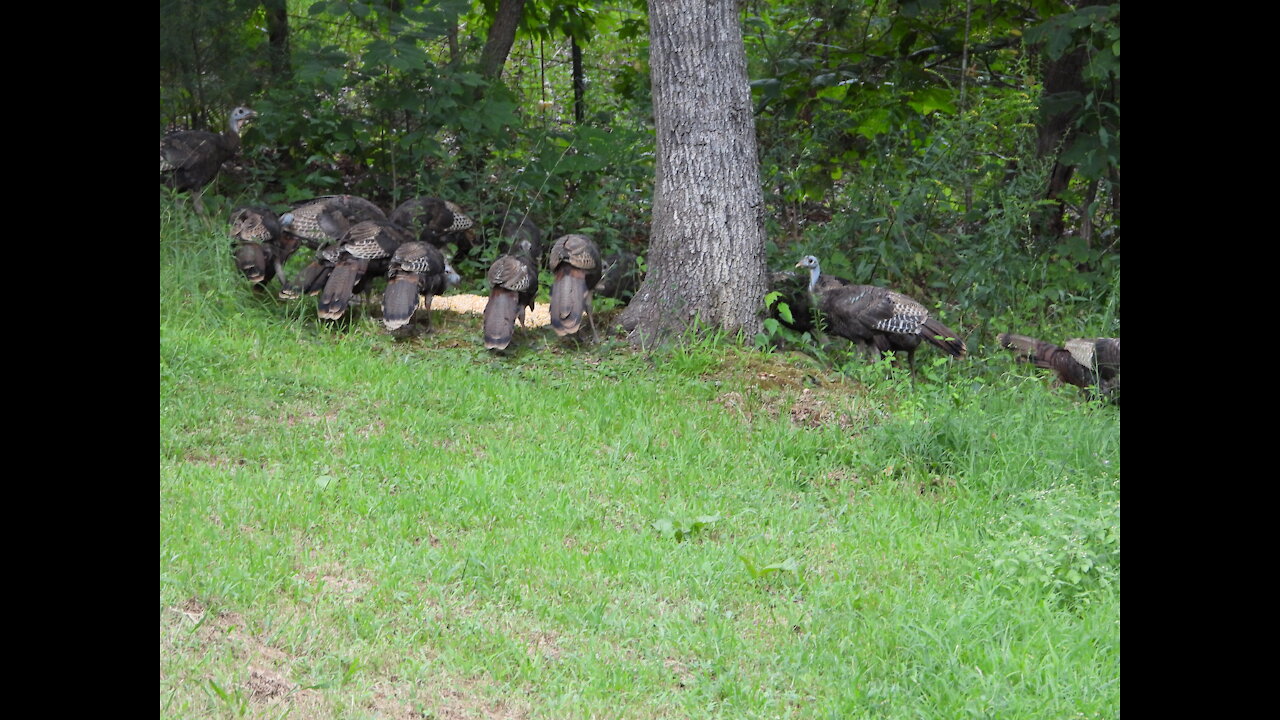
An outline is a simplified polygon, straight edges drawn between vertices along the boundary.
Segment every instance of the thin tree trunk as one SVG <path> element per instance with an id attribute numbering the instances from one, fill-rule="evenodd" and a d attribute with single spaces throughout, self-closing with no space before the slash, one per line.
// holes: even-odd
<path id="1" fill-rule="evenodd" d="M 279 85 L 286 85 L 292 81 L 290 34 L 286 0 L 262 0 L 267 22 L 270 61 L 273 80 Z"/>
<path id="2" fill-rule="evenodd" d="M 572 61 L 572 69 L 574 96 L 574 107 L 575 123 L 581 125 L 585 118 L 585 79 L 582 61 L 582 51 L 576 37 L 570 36 Z"/>
<path id="3" fill-rule="evenodd" d="M 1068 189 L 1076 166 L 1063 164 L 1060 159 L 1062 154 L 1070 145 L 1074 137 L 1074 124 L 1080 112 L 1077 106 L 1043 118 L 1037 129 L 1037 150 L 1040 157 L 1055 157 L 1045 197 L 1055 202 L 1038 213 L 1034 223 L 1040 238 L 1046 241 L 1055 241 L 1065 234 L 1065 220 L 1066 204 L 1060 197 Z M 1076 93 L 1082 95 L 1088 91 L 1082 72 L 1087 58 L 1085 48 L 1079 47 L 1057 58 L 1045 60 L 1043 97 Z M 1081 0 L 1070 5 L 1075 8 L 1101 4 L 1109 0 Z"/>
<path id="4" fill-rule="evenodd" d="M 761 328 L 760 312 L 766 290 L 763 201 L 745 54 L 736 0 L 649 0 L 652 92 L 657 142 L 657 157 L 651 238 L 645 281 L 620 319 L 632 342 L 648 346 L 696 325 L 754 336 Z"/>

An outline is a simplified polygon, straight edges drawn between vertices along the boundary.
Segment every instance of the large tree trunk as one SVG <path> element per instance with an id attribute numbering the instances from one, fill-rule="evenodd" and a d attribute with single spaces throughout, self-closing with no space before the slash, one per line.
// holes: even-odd
<path id="1" fill-rule="evenodd" d="M 496 79 L 500 77 L 514 40 L 525 0 L 500 0 L 497 12 L 488 34 L 480 59 L 480 71 L 485 78 Z"/>
<path id="2" fill-rule="evenodd" d="M 657 163 L 647 277 L 620 319 L 632 342 L 645 345 L 663 340 L 699 321 L 705 327 L 744 332 L 749 339 L 762 329 L 760 314 L 766 289 L 763 204 L 753 115 L 736 0 L 649 0 L 652 92 L 657 141 Z"/>

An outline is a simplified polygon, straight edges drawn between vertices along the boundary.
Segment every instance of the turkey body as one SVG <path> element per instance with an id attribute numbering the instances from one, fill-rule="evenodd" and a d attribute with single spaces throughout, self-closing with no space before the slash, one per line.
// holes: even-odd
<path id="1" fill-rule="evenodd" d="M 354 225 L 363 221 L 387 221 L 387 216 L 377 205 L 366 199 L 351 195 L 334 195 L 315 198 L 294 204 L 293 208 L 280 218 L 282 228 L 299 243 L 318 250 L 322 245 L 338 241 Z"/>
<path id="2" fill-rule="evenodd" d="M 837 278 L 823 278 L 818 261 L 814 256 L 805 256 L 797 265 L 810 271 L 809 289 L 825 319 L 830 332 L 854 342 L 864 353 L 897 351 L 906 352 L 909 367 L 914 374 L 914 354 L 921 342 L 926 340 L 953 357 L 965 357 L 967 349 L 956 333 L 931 316 L 923 305 L 906 295 L 883 287 L 848 283 Z"/>
<path id="3" fill-rule="evenodd" d="M 557 335 L 561 337 L 578 333 L 585 313 L 592 329 L 593 340 L 598 340 L 591 312 L 592 292 L 602 276 L 603 267 L 600 253 L 593 241 L 584 235 L 570 234 L 557 239 L 548 254 L 548 264 L 553 276 L 550 303 L 551 324 Z"/>
<path id="4" fill-rule="evenodd" d="M 483 315 L 484 344 L 487 350 L 504 351 L 510 344 L 517 318 L 524 325 L 526 308 L 532 310 L 539 285 L 538 269 L 535 243 L 527 237 L 522 237 L 514 242 L 510 252 L 498 258 L 489 268 L 486 278 L 491 290 Z"/>
<path id="5" fill-rule="evenodd" d="M 387 219 L 408 230 L 417 240 L 429 243 L 443 249 L 446 244 L 453 243 L 456 248 L 453 260 L 458 261 L 467 254 L 472 246 L 471 229 L 475 223 L 457 204 L 436 197 L 423 196 L 404 201 L 391 212 Z"/>
<path id="6" fill-rule="evenodd" d="M 345 314 L 354 293 L 361 291 L 371 278 L 388 272 L 391 257 L 399 247 L 412 239 L 408 231 L 387 221 L 367 220 L 352 225 L 337 243 L 336 260 L 318 300 L 318 317 L 327 320 L 338 320 Z"/>
<path id="7" fill-rule="evenodd" d="M 179 131 L 168 133 L 160 139 L 160 171 L 161 181 L 174 189 L 191 193 L 197 213 L 204 214 L 202 199 L 204 188 L 216 178 L 223 163 L 236 155 L 241 145 L 240 134 L 243 127 L 258 114 L 247 107 L 237 107 L 230 114 L 227 132 L 217 133 L 202 131 Z"/>
<path id="8" fill-rule="evenodd" d="M 400 245 L 390 258 L 387 272 L 388 284 L 383 296 L 383 323 L 388 330 L 395 331 L 409 324 L 420 304 L 427 310 L 427 327 L 430 328 L 430 311 L 433 297 L 458 284 L 460 278 L 446 261 L 440 250 L 427 242 L 411 240 Z"/>
<path id="9" fill-rule="evenodd" d="M 594 294 L 617 299 L 625 303 L 632 298 L 643 280 L 643 273 L 640 268 L 638 256 L 634 253 L 622 251 L 603 258 L 604 268 L 601 279 L 594 290 Z"/>
<path id="10" fill-rule="evenodd" d="M 234 211 L 231 217 L 231 227 L 230 234 L 233 239 L 233 253 L 237 269 L 256 287 L 262 287 L 274 277 L 284 278 L 283 266 L 297 246 L 288 244 L 281 229 L 278 217 L 272 210 L 262 207 L 242 207 Z"/>
<path id="11" fill-rule="evenodd" d="M 1003 332 L 998 338 L 1001 345 L 1014 351 L 1018 359 L 1038 367 L 1054 370 L 1059 382 L 1070 384 L 1088 390 L 1096 387 L 1098 392 L 1119 405 L 1120 367 L 1120 338 L 1075 338 L 1067 340 L 1062 346 L 1027 336 Z"/>
<path id="12" fill-rule="evenodd" d="M 518 220 L 508 217 L 502 223 L 499 230 L 499 236 L 509 241 L 500 246 L 503 254 L 511 253 L 516 242 L 520 240 L 528 240 L 530 244 L 529 254 L 537 267 L 541 267 L 544 249 L 543 242 L 543 233 L 527 214 Z"/>
<path id="13" fill-rule="evenodd" d="M 776 319 L 785 326 L 800 333 L 809 332 L 814 335 L 818 335 L 817 317 L 813 297 L 808 288 L 809 278 L 807 273 L 802 275 L 792 271 L 777 271 L 770 274 L 769 291 L 779 293 L 778 301 L 769 308 L 770 316 Z M 851 285 L 849 281 L 827 274 L 820 274 L 818 292 L 833 287 Z M 778 308 L 779 303 L 786 303 L 791 317 L 784 316 Z"/>

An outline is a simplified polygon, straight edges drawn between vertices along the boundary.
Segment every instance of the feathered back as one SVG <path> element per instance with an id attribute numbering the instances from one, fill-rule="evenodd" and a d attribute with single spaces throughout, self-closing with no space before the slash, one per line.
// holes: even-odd
<path id="1" fill-rule="evenodd" d="M 295 236 L 308 246 L 317 249 L 322 245 L 339 240 L 351 226 L 360 222 L 372 220 L 387 221 L 387 216 L 377 205 L 366 199 L 350 195 L 330 195 L 295 203 L 292 209 L 280 217 L 282 229 Z"/>
<path id="2" fill-rule="evenodd" d="M 1119 358 L 1120 342 L 1118 338 L 1068 339 L 1064 347 L 1024 335 L 1003 332 L 998 338 L 1002 346 L 1013 351 L 1018 360 L 1038 367 L 1054 370 L 1059 381 L 1087 389 L 1096 385 L 1101 393 L 1118 402 L 1120 366 Z"/>
<path id="3" fill-rule="evenodd" d="M 265 242 L 275 242 L 279 240 L 282 231 L 278 217 L 275 212 L 268 208 L 256 206 L 239 207 L 233 212 L 230 219 L 231 229 L 230 233 L 232 238 L 242 241 Z"/>
<path id="4" fill-rule="evenodd" d="M 810 271 L 810 289 L 818 300 L 831 332 L 853 341 L 863 349 L 875 349 L 881 352 L 902 351 L 907 353 L 909 363 L 914 367 L 913 353 L 923 339 L 953 356 L 964 357 L 967 353 L 966 346 L 956 333 L 933 317 L 921 303 L 902 293 L 878 286 L 852 284 L 847 281 L 822 274 L 816 256 L 805 256 L 796 265 Z"/>
<path id="5" fill-rule="evenodd" d="M 505 350 L 510 343 L 517 317 L 523 322 L 526 308 L 532 309 L 539 285 L 539 271 L 533 257 L 535 242 L 527 237 L 520 237 L 514 244 L 509 253 L 498 258 L 488 270 L 486 278 L 490 286 L 490 294 L 483 315 L 484 343 L 487 350 Z"/>
<path id="6" fill-rule="evenodd" d="M 603 271 L 601 256 L 597 246 L 586 235 L 568 234 L 557 239 L 548 254 L 548 265 L 554 275 L 550 299 L 551 324 L 559 337 L 578 332 L 584 314 L 589 312 L 590 294 L 600 279 Z"/>
<path id="7" fill-rule="evenodd" d="M 439 198 L 423 196 L 407 200 L 396 207 L 388 217 L 389 220 L 407 229 L 419 240 L 438 245 L 445 243 L 447 235 L 468 230 L 475 222 L 454 203 Z"/>

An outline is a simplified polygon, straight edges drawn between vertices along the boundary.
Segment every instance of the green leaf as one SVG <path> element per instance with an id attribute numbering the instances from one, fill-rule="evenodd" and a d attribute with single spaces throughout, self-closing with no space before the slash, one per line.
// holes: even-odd
<path id="1" fill-rule="evenodd" d="M 780 81 L 775 78 L 766 78 L 750 82 L 751 89 L 759 89 L 765 99 L 770 99 L 780 96 L 782 87 Z"/>
<path id="2" fill-rule="evenodd" d="M 866 114 L 854 130 L 859 134 L 869 139 L 874 139 L 878 136 L 889 132 L 891 125 L 891 112 L 886 109 L 877 109 Z"/>
<path id="3" fill-rule="evenodd" d="M 922 115 L 926 116 L 933 112 L 938 111 L 948 114 L 954 114 L 956 110 L 952 98 L 952 94 L 949 90 L 942 88 L 933 88 L 911 93 L 911 99 L 907 102 L 908 106 L 915 110 Z"/>
<path id="4" fill-rule="evenodd" d="M 791 310 L 786 302 L 778 303 L 777 310 L 780 316 L 788 323 L 794 324 L 795 320 Z"/>

